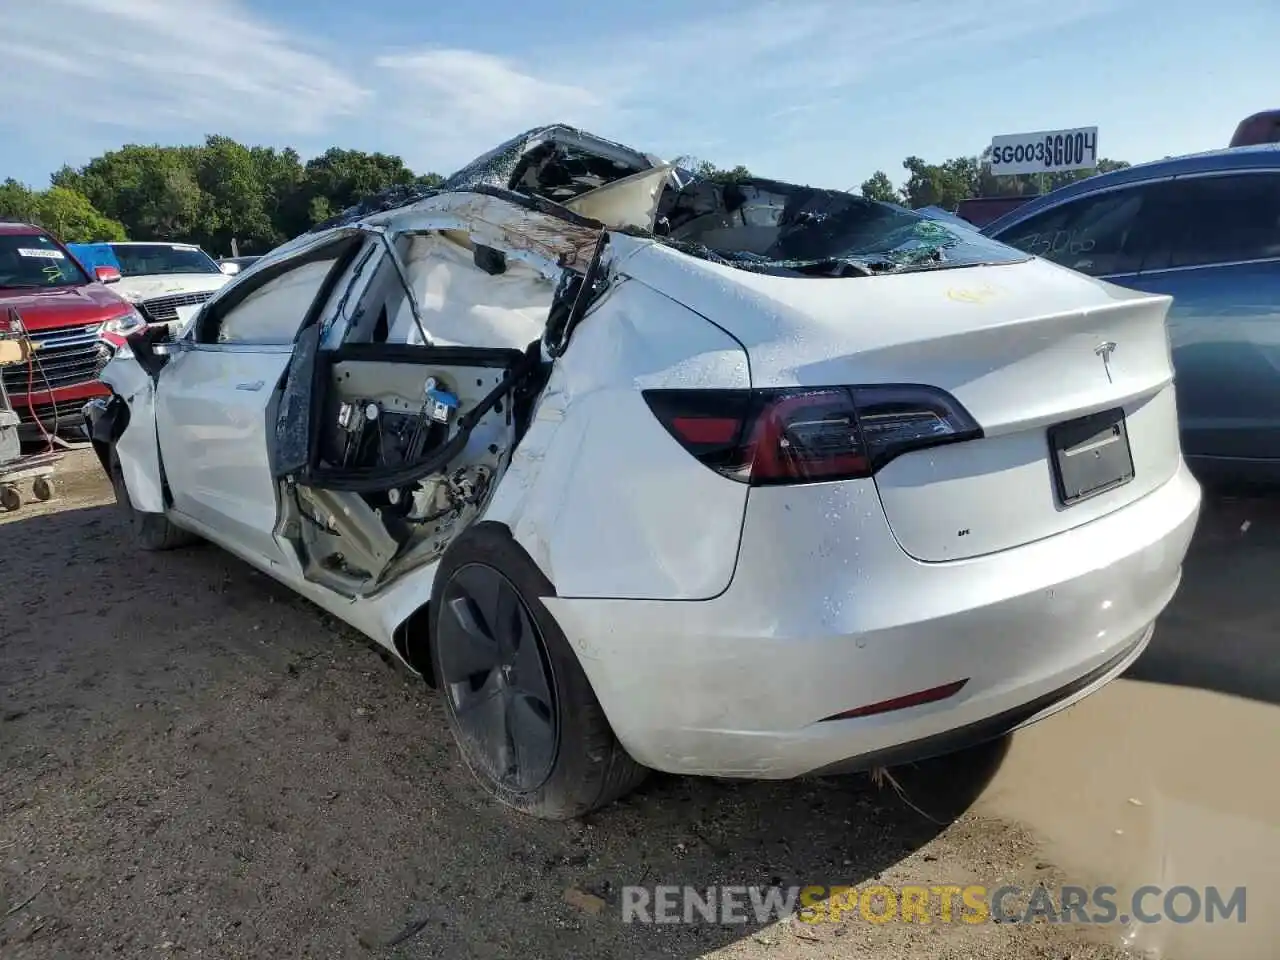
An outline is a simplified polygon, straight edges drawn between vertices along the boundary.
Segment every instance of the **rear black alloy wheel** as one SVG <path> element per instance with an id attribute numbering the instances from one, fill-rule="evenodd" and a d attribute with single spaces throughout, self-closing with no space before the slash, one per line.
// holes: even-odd
<path id="1" fill-rule="evenodd" d="M 445 586 L 437 627 L 441 686 L 445 692 L 461 746 L 469 765 L 502 788 L 523 795 L 537 790 L 547 782 L 555 765 L 559 744 L 559 724 L 554 681 L 542 633 L 517 589 L 501 572 L 483 563 L 469 563 L 455 570 Z"/>
<path id="2" fill-rule="evenodd" d="M 611 803 L 637 786 L 648 772 L 630 757 L 615 735 L 572 646 L 544 599 L 556 597 L 555 587 L 502 524 L 481 521 L 460 533 L 443 555 L 432 586 L 429 665 L 422 664 L 434 678 L 443 700 L 449 725 L 465 762 L 485 790 L 498 800 L 526 814 L 552 820 L 572 819 Z"/>

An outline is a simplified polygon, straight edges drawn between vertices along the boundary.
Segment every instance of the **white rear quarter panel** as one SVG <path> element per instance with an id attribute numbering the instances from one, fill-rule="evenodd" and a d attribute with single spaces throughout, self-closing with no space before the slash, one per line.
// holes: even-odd
<path id="1" fill-rule="evenodd" d="M 712 472 L 679 446 L 644 403 L 641 389 L 702 387 L 747 388 L 749 383 L 746 355 L 735 341 L 711 324 L 643 284 L 622 280 L 584 320 L 554 370 L 527 432 L 483 519 L 504 522 L 563 596 L 702 600 L 723 592 L 733 575 L 749 488 Z"/>

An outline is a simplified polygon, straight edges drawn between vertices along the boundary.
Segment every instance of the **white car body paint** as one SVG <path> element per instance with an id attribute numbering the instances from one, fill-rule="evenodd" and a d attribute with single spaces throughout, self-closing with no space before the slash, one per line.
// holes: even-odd
<path id="1" fill-rule="evenodd" d="M 151 276 L 132 276 L 123 278 L 112 285 L 112 290 L 132 302 L 137 302 L 169 294 L 215 291 L 227 285 L 234 278 L 225 274 L 196 274 L 170 274 Z"/>
<path id="2" fill-rule="evenodd" d="M 117 359 L 108 363 L 103 376 L 114 392 L 125 400 L 130 410 L 130 420 L 118 439 L 116 447 L 130 500 L 136 510 L 159 514 L 165 510 L 156 433 L 154 402 L 154 383 L 128 354 L 117 354 Z"/>
<path id="3" fill-rule="evenodd" d="M 1060 708 L 1117 675 L 1140 653 L 1177 585 L 1201 498 L 1178 450 L 1163 322 L 1168 299 L 1130 293 L 1037 261 L 857 279 L 780 279 L 709 264 L 650 241 L 613 234 L 606 263 L 612 285 L 577 328 L 481 518 L 504 523 L 558 589 L 545 604 L 567 635 L 620 741 L 639 762 L 674 773 L 786 778 L 960 728 L 1037 701 L 1083 678 L 1087 683 L 1022 720 Z M 102 378 L 131 403 L 132 418 L 119 445 L 132 502 L 145 510 L 159 487 L 155 430 L 174 499 L 166 509 L 174 522 L 204 534 L 394 651 L 395 631 L 428 600 L 437 564 L 421 566 L 354 601 L 305 579 L 277 537 L 266 435 L 273 389 L 287 367 L 288 352 L 196 349 L 179 352 L 161 374 L 157 417 L 127 352 L 110 363 Z M 982 439 L 903 455 L 875 478 L 763 488 L 736 483 L 702 466 L 662 428 L 639 394 L 650 387 L 719 388 L 896 382 L 923 382 L 951 390 L 987 430 Z M 529 266 L 510 297 L 486 296 L 485 279 L 445 245 L 420 259 L 424 312 L 466 321 L 457 304 L 496 304 L 487 335 L 523 335 L 544 277 L 590 257 L 592 231 L 567 227 L 549 236 L 547 219 L 488 195 L 443 194 L 369 219 L 389 233 L 459 229 Z M 1053 507 L 1044 427 L 1110 405 L 1128 410 L 1138 480 L 1065 510 Z M 858 719 L 829 720 L 845 710 L 963 679 L 961 694 L 935 703 Z M 254 274 L 324 240 L 309 236 L 268 254 Z M 372 281 L 372 270 L 338 284 L 325 315 L 348 285 L 354 298 Z M 1119 343 L 1109 376 L 1093 347 L 1100 336 Z M 332 348 L 350 328 L 346 314 L 326 334 Z"/>
<path id="4" fill-rule="evenodd" d="M 156 422 L 161 456 L 175 511 L 207 525 L 224 524 L 223 536 L 231 537 L 248 549 L 275 563 L 281 559 L 273 534 L 277 515 L 276 485 L 267 460 L 268 409 L 275 387 L 284 374 L 292 352 L 288 346 L 248 350 L 196 346 L 173 355 L 168 375 L 160 378 L 156 395 Z"/>
<path id="5" fill-rule="evenodd" d="M 947 390 L 983 425 L 983 439 L 910 453 L 884 467 L 875 480 L 894 532 L 908 554 L 929 562 L 989 553 L 1055 534 L 1104 516 L 1170 481 L 1182 462 L 1174 411 L 1173 372 L 1163 323 L 1172 298 L 1133 292 L 1038 259 L 1012 264 L 842 280 L 813 284 L 749 273 L 685 256 L 654 244 L 627 262 L 627 272 L 720 324 L 748 348 L 753 387 L 773 387 L 881 383 L 924 383 Z M 1055 422 L 1109 407 L 1122 407 L 1128 417 L 1136 480 L 1065 511 L 1054 502 L 1044 430 Z M 1109 340 L 1124 344 L 1105 365 L 1095 349 Z"/>
<path id="6" fill-rule="evenodd" d="M 181 274 L 125 277 L 111 285 L 113 291 L 135 305 L 157 298 L 185 294 L 213 292 L 220 290 L 233 280 L 232 276 L 220 274 Z M 175 335 L 179 335 L 199 311 L 202 305 L 198 303 L 176 306 L 177 319 L 167 324 Z"/>
<path id="7" fill-rule="evenodd" d="M 485 516 L 503 521 L 564 596 L 699 600 L 724 592 L 732 576 L 747 498 L 747 487 L 716 475 L 682 450 L 645 405 L 639 390 L 711 384 L 743 388 L 750 386 L 745 352 L 729 336 L 650 288 L 624 280 L 587 316 L 575 335 L 574 344 L 554 370 L 534 420 Z"/>

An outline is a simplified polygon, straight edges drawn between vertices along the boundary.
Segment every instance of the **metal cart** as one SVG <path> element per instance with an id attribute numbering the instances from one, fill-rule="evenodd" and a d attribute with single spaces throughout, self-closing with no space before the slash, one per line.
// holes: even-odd
<path id="1" fill-rule="evenodd" d="M 52 448 L 34 455 L 22 456 L 19 435 L 19 418 L 11 403 L 3 381 L 0 376 L 0 510 L 11 512 L 20 508 L 24 502 L 18 485 L 30 481 L 32 494 L 38 501 L 48 501 L 54 494 L 52 478 L 63 455 Z M 39 345 L 29 337 L 16 311 L 10 310 L 7 318 L 0 318 L 0 367 L 37 362 L 34 355 Z"/>

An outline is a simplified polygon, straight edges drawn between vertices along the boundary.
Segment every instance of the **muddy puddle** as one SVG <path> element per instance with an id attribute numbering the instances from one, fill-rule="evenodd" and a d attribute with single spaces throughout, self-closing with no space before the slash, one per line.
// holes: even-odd
<path id="1" fill-rule="evenodd" d="M 978 804 L 980 809 L 1026 823 L 1047 839 L 1050 854 L 1082 885 L 1108 884 L 1117 888 L 1116 902 L 1124 911 L 1138 888 L 1192 886 L 1203 899 L 1206 887 L 1217 886 L 1225 903 L 1237 887 L 1245 887 L 1245 923 L 1220 916 L 1207 923 L 1207 907 L 1202 898 L 1201 917 L 1186 923 L 1162 922 L 1111 928 L 1103 934 L 1157 957 L 1184 960 L 1272 960 L 1280 943 L 1280 911 L 1272 910 L 1280 896 L 1280 761 L 1260 755 L 1257 743 L 1280 744 L 1280 708 L 1211 692 L 1121 679 L 1085 702 L 1015 736 L 1000 771 Z M 1166 913 L 1163 894 L 1151 893 L 1140 902 L 1148 916 Z M 1188 893 L 1172 904 L 1174 915 L 1187 917 L 1195 909 Z"/>
<path id="2" fill-rule="evenodd" d="M 1167 912 L 1164 892 L 1181 885 L 1193 888 L 1201 899 L 1199 916 L 1186 922 L 1133 923 L 1099 930 L 1099 934 L 1154 957 L 1182 960 L 1270 960 L 1280 955 L 1280 636 L 1280 506 L 1273 502 L 1207 503 L 1178 596 L 1158 627 L 1151 647 L 1129 675 L 1072 708 L 1015 735 L 1000 770 L 979 801 L 978 810 L 1024 822 L 1046 839 L 1048 853 L 1083 885 L 1111 884 L 1122 912 L 1131 905 L 1134 892 L 1148 884 L 1163 892 L 1145 894 L 1140 903 L 1147 917 Z M 1236 888 L 1245 887 L 1245 921 L 1219 915 L 1209 923 L 1206 890 L 1213 886 L 1228 904 Z M 1171 907 L 1177 917 L 1196 913 L 1192 893 L 1181 893 Z"/>

